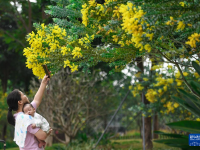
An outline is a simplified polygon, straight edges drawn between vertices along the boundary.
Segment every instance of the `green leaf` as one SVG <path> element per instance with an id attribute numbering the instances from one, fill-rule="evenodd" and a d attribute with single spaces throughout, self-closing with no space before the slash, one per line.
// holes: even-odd
<path id="1" fill-rule="evenodd" d="M 168 139 L 154 140 L 154 142 L 161 143 L 165 144 L 172 147 L 177 147 L 181 148 L 185 150 L 199 150 L 199 147 L 191 146 L 193 147 L 189 146 L 188 141 L 188 139 L 181 139 L 177 138 L 179 139 Z"/>
<path id="2" fill-rule="evenodd" d="M 196 109 L 196 106 L 195 108 L 190 106 L 186 101 L 184 101 L 178 97 L 172 96 L 172 100 L 173 98 L 174 100 L 185 108 L 193 114 L 198 115 L 196 116 L 200 116 L 200 110 Z"/>
<path id="3" fill-rule="evenodd" d="M 192 61 L 192 65 L 198 74 L 200 75 L 200 66 L 194 61 Z"/>
<path id="4" fill-rule="evenodd" d="M 200 84 L 198 82 L 190 81 L 189 83 L 194 91 L 200 96 L 200 89 L 199 91 L 200 87 Z"/>
<path id="5" fill-rule="evenodd" d="M 198 98 L 194 95 L 187 92 L 181 89 L 178 89 L 179 92 L 185 96 L 183 97 L 186 97 L 190 99 L 195 102 L 200 104 L 200 102 Z"/>
<path id="6" fill-rule="evenodd" d="M 200 122 L 198 121 L 180 121 L 178 122 L 174 122 L 166 124 L 168 126 L 171 128 L 172 128 L 188 132 L 195 133 L 200 133 Z"/>

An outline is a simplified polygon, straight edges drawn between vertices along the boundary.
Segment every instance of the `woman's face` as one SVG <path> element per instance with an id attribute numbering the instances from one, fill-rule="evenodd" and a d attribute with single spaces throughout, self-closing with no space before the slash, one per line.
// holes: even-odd
<path id="1" fill-rule="evenodd" d="M 27 97 L 24 93 L 20 91 L 21 99 L 24 105 L 24 103 L 29 103 L 30 103 L 30 102 Z"/>

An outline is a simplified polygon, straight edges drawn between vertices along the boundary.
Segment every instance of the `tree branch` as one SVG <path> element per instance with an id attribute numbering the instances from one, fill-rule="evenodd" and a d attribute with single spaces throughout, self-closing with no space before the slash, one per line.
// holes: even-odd
<path id="1" fill-rule="evenodd" d="M 17 39 L 8 32 L 6 30 L 0 29 L 1 31 L 10 37 L 17 42 L 22 46 L 23 46 L 24 49 L 26 47 L 21 41 Z"/>

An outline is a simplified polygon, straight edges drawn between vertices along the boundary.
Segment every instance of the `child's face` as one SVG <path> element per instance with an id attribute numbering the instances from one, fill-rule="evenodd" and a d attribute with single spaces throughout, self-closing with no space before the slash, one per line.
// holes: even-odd
<path id="1" fill-rule="evenodd" d="M 30 105 L 26 105 L 24 108 L 24 113 L 28 115 L 30 115 L 34 117 L 35 109 Z"/>

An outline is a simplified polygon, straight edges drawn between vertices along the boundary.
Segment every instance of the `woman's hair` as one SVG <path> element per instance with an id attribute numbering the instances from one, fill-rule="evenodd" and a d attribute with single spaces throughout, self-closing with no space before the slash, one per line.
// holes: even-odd
<path id="1" fill-rule="evenodd" d="M 14 126 L 15 126 L 15 119 L 12 113 L 12 110 L 17 111 L 18 109 L 18 101 L 22 100 L 21 99 L 21 95 L 18 89 L 13 90 L 8 96 L 7 99 L 7 103 L 9 107 L 8 110 L 7 118 L 8 122 L 9 123 Z"/>

